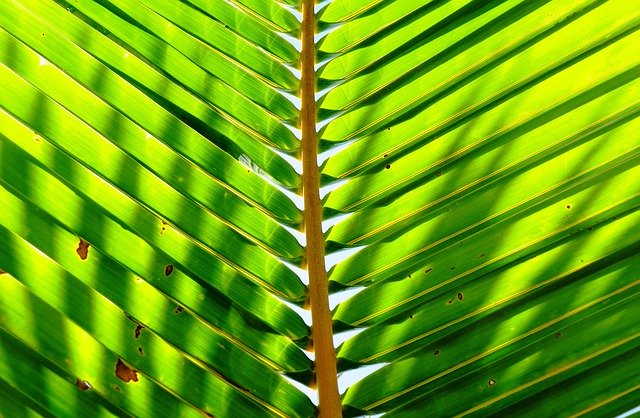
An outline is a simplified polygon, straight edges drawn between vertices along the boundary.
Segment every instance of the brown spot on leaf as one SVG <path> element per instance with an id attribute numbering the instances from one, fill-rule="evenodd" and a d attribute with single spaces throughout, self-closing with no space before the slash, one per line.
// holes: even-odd
<path id="1" fill-rule="evenodd" d="M 439 352 L 441 351 L 437 350 L 433 352 L 434 356 L 437 356 L 441 353 Z"/>
<path id="2" fill-rule="evenodd" d="M 442 172 L 439 172 L 435 173 L 436 178 L 437 177 L 440 177 L 442 174 Z"/>
<path id="3" fill-rule="evenodd" d="M 138 347 L 138 350 L 140 355 L 144 355 L 143 349 L 142 347 Z"/>
<path id="4" fill-rule="evenodd" d="M 118 359 L 115 372 L 116 376 L 125 382 L 131 382 L 129 381 L 137 382 L 138 380 L 137 371 L 133 369 L 128 366 L 120 359 Z"/>
<path id="5" fill-rule="evenodd" d="M 171 275 L 174 269 L 173 265 L 170 264 L 165 267 L 165 271 L 164 272 L 165 276 L 167 276 Z"/>
<path id="6" fill-rule="evenodd" d="M 460 301 L 463 300 L 463 294 L 459 292 L 457 294 L 458 301 L 459 299 Z"/>
<path id="7" fill-rule="evenodd" d="M 136 339 L 140 337 L 141 331 L 144 327 L 142 325 L 138 324 L 135 329 L 134 334 L 134 335 Z"/>
<path id="8" fill-rule="evenodd" d="M 80 390 L 85 391 L 92 387 L 90 384 L 90 383 L 85 380 L 76 379 L 76 385 Z"/>
<path id="9" fill-rule="evenodd" d="M 427 268 L 429 269 L 426 269 L 424 273 L 427 274 L 431 272 L 432 270 L 432 268 Z"/>
<path id="10" fill-rule="evenodd" d="M 569 210 L 571 209 L 571 205 L 566 205 L 566 209 Z"/>
<path id="11" fill-rule="evenodd" d="M 88 256 L 88 252 L 90 244 L 86 241 L 81 238 L 80 239 L 79 244 L 77 249 L 76 250 L 77 253 L 81 260 L 86 260 Z"/>
<path id="12" fill-rule="evenodd" d="M 558 339 L 561 337 L 561 333 L 559 332 L 555 334 L 555 338 Z"/>
<path id="13" fill-rule="evenodd" d="M 451 300 L 448 301 L 448 304 L 452 304 L 453 302 L 452 298 Z"/>
<path id="14" fill-rule="evenodd" d="M 384 154 L 383 157 L 386 158 L 388 157 L 388 154 Z"/>
<path id="15" fill-rule="evenodd" d="M 116 385 L 114 385 L 113 388 L 114 390 L 119 391 L 120 391 L 120 388 Z"/>
<path id="16" fill-rule="evenodd" d="M 212 418 L 214 418 L 216 417 L 212 414 L 207 412 L 204 412 L 205 416 Z"/>
<path id="17" fill-rule="evenodd" d="M 413 316 L 410 312 L 409 317 L 411 319 L 413 319 Z"/>
<path id="18" fill-rule="evenodd" d="M 0 275 L 5 274 L 6 274 L 6 272 L 0 269 Z"/>
<path id="19" fill-rule="evenodd" d="M 390 169 L 391 165 L 389 164 L 388 163 L 385 167 L 386 169 Z"/>
<path id="20" fill-rule="evenodd" d="M 182 312 L 183 311 L 183 307 L 179 306 L 178 305 L 174 311 L 174 312 L 178 314 Z"/>

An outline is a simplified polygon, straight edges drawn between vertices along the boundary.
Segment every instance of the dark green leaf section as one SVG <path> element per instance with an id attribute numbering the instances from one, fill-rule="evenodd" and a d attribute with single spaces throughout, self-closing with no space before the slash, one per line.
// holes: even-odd
<path id="1" fill-rule="evenodd" d="M 383 367 L 347 389 L 342 398 L 346 416 L 377 414 L 402 417 L 445 416 L 526 416 L 617 415 L 637 405 L 640 375 L 624 368 L 640 369 L 639 289 L 640 251 L 640 95 L 640 7 L 627 1 L 437 1 L 341 2 L 330 2 L 320 14 L 323 25 L 336 27 L 320 43 L 319 87 L 333 87 L 320 101 L 319 115 L 327 121 L 321 132 L 324 148 L 340 145 L 322 166 L 323 184 L 344 180 L 323 199 L 326 218 L 347 214 L 325 233 L 328 252 L 363 246 L 329 271 L 330 286 L 335 292 L 350 287 L 363 289 L 333 309 L 334 331 L 361 329 L 337 348 L 339 372 L 369 364 Z"/>

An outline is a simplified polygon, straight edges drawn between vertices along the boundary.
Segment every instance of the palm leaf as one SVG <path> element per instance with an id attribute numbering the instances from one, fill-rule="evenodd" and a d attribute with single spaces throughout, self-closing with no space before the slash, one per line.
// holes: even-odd
<path id="1" fill-rule="evenodd" d="M 391 416 L 526 415 L 615 415 L 640 404 L 640 300 L 639 75 L 640 9 L 634 2 L 615 0 L 460 1 L 329 1 L 313 9 L 313 1 L 231 0 L 55 0 L 10 0 L 0 4 L 0 392 L 0 414 L 11 416 L 322 416 L 383 414 Z M 338 400 L 337 375 L 375 364 L 377 370 L 348 387 Z M 326 272 L 323 257 L 350 248 L 355 250 Z M 331 337 L 347 330 L 356 331 L 334 350 Z M 301 387 L 318 385 L 319 405 Z M 310 305 L 313 327 L 307 326 L 301 309 Z M 329 313 L 327 291 L 341 302 Z M 334 225 L 321 235 L 323 219 Z M 319 167 L 316 152 L 328 150 Z M 320 202 L 319 186 L 329 191 Z"/>

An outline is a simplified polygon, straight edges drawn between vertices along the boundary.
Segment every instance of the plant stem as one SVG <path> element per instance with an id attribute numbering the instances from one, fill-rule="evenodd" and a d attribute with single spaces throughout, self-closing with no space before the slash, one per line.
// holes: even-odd
<path id="1" fill-rule="evenodd" d="M 315 354 L 315 369 L 317 386 L 319 397 L 319 417 L 324 418 L 334 418 L 341 417 L 341 407 L 337 383 L 336 355 L 333 340 L 332 324 L 328 298 L 328 283 L 324 261 L 324 240 L 322 232 L 322 208 L 319 195 L 319 172 L 317 164 L 318 143 L 316 127 L 315 78 L 315 29 L 314 0 L 304 0 L 302 4 L 302 15 L 301 98 L 302 160 L 303 166 L 304 223 L 305 227 L 307 268 L 309 276 L 309 299 L 312 317 L 312 337 Z"/>

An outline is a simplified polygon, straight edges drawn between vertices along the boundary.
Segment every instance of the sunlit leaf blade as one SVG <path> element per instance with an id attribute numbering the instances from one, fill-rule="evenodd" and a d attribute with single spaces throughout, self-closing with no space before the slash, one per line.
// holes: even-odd
<path id="1" fill-rule="evenodd" d="M 133 48 L 149 57 L 154 51 L 164 51 L 165 60 L 178 59 L 171 57 L 176 55 L 170 48 L 174 48 L 203 69 L 225 82 L 251 100 L 284 119 L 291 119 L 298 113 L 288 100 L 269 86 L 267 82 L 279 87 L 284 87 L 275 81 L 266 79 L 251 68 L 242 66 L 237 57 L 230 57 L 224 54 L 225 48 L 220 51 L 196 38 L 195 34 L 189 34 L 177 26 L 155 13 L 157 9 L 151 11 L 134 3 L 114 0 L 114 5 L 120 8 L 113 12 L 125 11 L 131 19 L 144 25 L 151 34 L 147 33 L 142 29 L 126 25 L 100 8 L 91 7 L 91 3 L 80 1 L 75 3 L 78 8 L 74 13 L 78 14 L 84 12 L 114 34 L 118 35 Z M 205 22 L 212 28 L 220 25 L 216 22 Z M 170 45 L 163 45 L 162 40 L 166 40 Z M 216 34 L 215 38 L 221 38 L 220 34 Z M 270 63 L 271 67 L 278 64 Z"/>
<path id="2" fill-rule="evenodd" d="M 520 306 L 516 312 L 507 312 L 507 320 L 502 312 L 493 316 L 493 323 L 489 318 L 469 329 L 463 328 L 448 337 L 437 340 L 424 351 L 385 367 L 350 388 L 345 395 L 345 403 L 367 411 L 373 411 L 378 408 L 391 409 L 415 400 L 417 396 L 429 396 L 429 406 L 443 413 L 446 408 L 452 416 L 476 409 L 488 414 L 500 405 L 539 391 L 549 385 L 568 378 L 586 368 L 597 367 L 599 363 L 638 347 L 640 343 L 640 329 L 632 313 L 640 307 L 637 287 L 640 283 L 629 274 L 639 267 L 637 255 L 634 260 L 611 266 L 598 281 L 584 285 L 578 298 L 564 289 L 564 299 L 569 305 L 546 305 L 541 301 Z M 546 308 L 555 311 L 554 319 L 546 320 L 538 313 Z M 600 287 L 610 290 L 604 296 L 596 297 L 591 292 Z M 627 284 L 621 283 L 619 288 L 610 286 L 624 276 L 628 279 Z M 386 384 L 375 383 L 383 378 Z M 419 408 L 426 408 L 425 403 L 420 403 Z M 414 402 L 409 409 L 418 407 Z M 459 402 L 451 402 L 455 396 Z M 579 287 L 579 281 L 573 285 Z"/>
<path id="3" fill-rule="evenodd" d="M 344 318 L 345 322 L 363 325 L 374 325 L 344 343 L 338 350 L 340 361 L 346 363 L 374 363 L 389 362 L 416 351 L 425 349 L 444 336 L 453 334 L 472 323 L 476 324 L 506 309 L 514 309 L 541 292 L 550 292 L 559 287 L 572 285 L 572 281 L 582 286 L 597 278 L 593 273 L 636 252 L 640 242 L 640 234 L 632 230 L 640 217 L 640 212 L 636 212 L 608 225 L 588 229 L 565 243 L 505 269 L 458 275 L 447 275 L 432 269 L 413 272 L 410 281 L 391 283 L 367 289 L 361 296 L 380 301 L 375 311 L 367 311 L 360 302 L 360 313 L 356 316 L 358 305 L 352 302 L 350 315 L 346 306 L 339 308 L 335 318 Z M 539 314 L 539 318 L 555 314 L 550 310 Z M 619 287 L 627 279 L 637 280 L 632 276 L 620 279 Z M 575 297 L 570 290 L 567 297 Z M 603 285 L 603 291 L 609 290 Z"/>
<path id="4" fill-rule="evenodd" d="M 169 20 L 169 21 L 227 55 L 237 63 L 240 63 L 281 88 L 296 89 L 298 81 L 293 74 L 278 61 L 266 54 L 252 43 L 246 41 L 223 25 L 210 18 L 196 9 L 180 2 L 175 2 L 168 0 L 151 1 L 147 0 L 138 0 L 148 8 Z M 289 112 L 289 116 L 294 116 L 295 112 L 292 104 L 282 100 L 282 104 Z M 125 2 L 121 2 L 117 0 L 111 0 L 120 7 L 126 7 L 130 10 Z M 224 79 L 231 81 L 232 77 L 225 76 Z M 241 69 L 236 67 L 235 72 Z"/>
<path id="5" fill-rule="evenodd" d="M 297 148 L 297 141 L 291 131 L 264 110 L 250 103 L 240 95 L 234 94 L 225 85 L 202 70 L 185 71 L 185 64 L 173 59 L 159 61 L 155 64 L 174 77 L 178 83 L 149 66 L 144 61 L 103 34 L 58 5 L 33 1 L 28 1 L 28 10 L 10 3 L 3 4 L 3 16 L 7 19 L 12 16 L 22 25 L 29 25 L 29 10 L 46 18 L 47 26 L 43 27 L 44 38 L 51 32 L 58 32 L 75 43 L 80 45 L 97 58 L 113 68 L 119 68 L 124 75 L 158 95 L 157 99 L 179 95 L 182 100 L 197 101 L 203 104 L 198 98 L 184 89 L 182 85 L 194 92 L 221 111 L 222 115 L 245 128 L 253 130 L 268 141 L 279 141 L 273 145 L 290 150 Z M 225 100 L 227 93 L 239 98 L 236 100 Z"/>
<path id="6" fill-rule="evenodd" d="M 301 319 L 289 309 L 268 296 L 261 285 L 274 290 L 282 283 L 300 280 L 281 263 L 267 269 L 269 273 L 258 277 L 245 268 L 237 270 L 222 261 L 220 256 L 151 213 L 97 176 L 73 161 L 53 147 L 41 137 L 0 112 L 3 118 L 1 150 L 4 161 L 15 161 L 20 164 L 5 164 L 0 171 L 3 183 L 21 192 L 26 198 L 57 219 L 90 243 L 109 243 L 112 236 L 121 242 L 117 245 L 109 244 L 108 248 L 118 252 L 117 260 L 128 260 L 135 266 L 132 270 L 138 272 L 143 268 L 143 277 L 151 277 L 164 271 L 166 266 L 174 260 L 186 269 L 191 271 L 191 275 L 211 285 L 237 303 L 285 334 L 301 338 L 307 335 L 307 331 Z M 42 165 L 61 168 L 57 174 L 72 184 L 81 185 L 86 194 L 77 189 L 72 189 L 41 168 Z M 154 260 L 161 260 L 157 265 L 148 265 Z M 272 312 L 273 317 L 265 317 L 264 312 Z M 273 282 L 272 287 L 268 286 L 266 282 Z"/>
<path id="7" fill-rule="evenodd" d="M 503 102 L 517 101 L 520 94 L 524 97 L 544 91 L 548 106 L 571 97 L 628 71 L 637 71 L 638 60 L 634 50 L 640 35 L 634 31 L 640 24 L 640 13 L 636 10 L 624 19 L 618 19 L 617 7 L 611 10 L 613 24 L 595 28 L 595 32 L 586 31 L 585 27 L 592 28 L 591 21 L 604 18 L 595 9 L 584 15 L 573 16 L 574 20 L 553 32 L 527 48 L 515 48 L 507 59 L 500 54 L 496 57 L 485 46 L 480 57 L 473 58 L 480 68 L 478 73 L 469 75 L 466 59 L 458 71 L 444 65 L 432 71 L 437 75 L 399 87 L 376 103 L 372 103 L 332 120 L 322 135 L 328 139 L 342 140 L 365 136 L 347 149 L 332 157 L 323 168 L 324 175 L 334 178 L 347 177 L 366 170 L 383 167 L 384 155 L 395 157 L 424 142 L 449 130 L 477 112 L 486 112 Z M 567 36 L 567 32 L 581 35 L 579 43 Z M 456 86 L 461 76 L 473 78 L 460 86 Z M 508 49 L 499 42 L 494 48 Z M 420 84 L 428 84 L 428 90 L 420 88 Z M 482 69 L 481 62 L 492 65 Z M 534 61 L 536 66 L 526 65 Z M 412 95 L 420 95 L 414 99 Z"/>
<path id="8" fill-rule="evenodd" d="M 368 7 L 374 10 L 366 15 L 355 20 L 349 21 L 329 33 L 318 45 L 318 52 L 331 54 L 342 53 L 340 58 L 336 58 L 337 62 L 347 56 L 344 53 L 356 47 L 388 29 L 401 21 L 412 20 L 416 19 L 423 9 L 429 9 L 429 1 L 419 0 L 412 0 L 408 1 L 399 1 L 383 3 L 377 9 L 374 1 L 369 3 Z M 320 76 L 324 76 L 324 72 L 320 72 Z M 386 35 L 385 39 L 390 39 Z M 336 64 L 327 64 L 330 66 Z"/>
<path id="9" fill-rule="evenodd" d="M 425 216 L 434 206 L 453 203 L 461 196 L 467 196 L 509 176 L 523 177 L 540 171 L 539 167 L 554 156 L 604 133 L 623 141 L 640 122 L 637 118 L 640 108 L 635 92 L 640 86 L 640 80 L 635 79 L 599 97 L 599 90 L 587 92 L 572 103 L 576 108 L 564 113 L 562 107 L 553 107 L 543 112 L 511 113 L 507 106 L 499 112 L 489 112 L 393 162 L 388 169 L 359 176 L 330 193 L 325 202 L 327 213 L 358 210 L 358 214 L 331 231 L 327 239 L 335 244 L 353 245 L 365 242 L 373 236 L 387 235 L 412 217 Z M 445 182 L 452 189 L 460 190 L 463 194 L 445 195 Z M 504 120 L 506 127 L 496 132 L 494 128 L 497 120 Z M 463 135 L 472 123 L 477 136 Z M 612 84 L 626 83 L 632 75 L 628 75 Z M 588 100 L 593 93 L 595 99 L 580 107 L 581 100 Z M 610 133 L 615 126 L 626 123 L 632 127 L 623 126 Z M 497 161 L 503 166 L 498 170 L 494 169 Z M 361 210 L 365 207 L 374 205 L 379 207 Z M 414 189 L 400 196 L 409 187 Z M 560 176 L 551 169 L 550 175 Z M 458 148 L 452 153 L 453 146 Z"/>
<path id="10" fill-rule="evenodd" d="M 236 158 L 244 153 L 262 169 L 286 185 L 295 187 L 299 184 L 295 172 L 275 154 L 267 149 L 255 138 L 243 131 L 209 106 L 183 90 L 166 82 L 151 84 L 145 78 L 146 88 L 151 88 L 155 100 L 162 96 L 164 105 L 178 114 L 173 115 L 136 89 L 130 84 L 99 61 L 59 33 L 51 30 L 45 23 L 18 7 L 13 7 L 8 14 L 2 13 L 3 22 L 15 35 L 35 49 L 48 60 L 61 68 L 118 108 L 122 109 L 150 132 L 174 143 L 178 149 L 212 172 L 216 172 L 211 155 L 216 153 L 212 146 L 204 144 L 208 142 L 191 130 L 185 127 L 185 120 L 193 125 L 193 118 L 200 120 L 195 127 L 201 132 L 220 145 L 229 153 Z M 13 3 L 4 3 L 2 7 L 9 7 Z M 202 148 L 200 152 L 194 152 L 193 148 Z M 42 33 L 48 34 L 43 38 Z M 139 108 L 135 104 L 140 103 Z"/>
<path id="11" fill-rule="evenodd" d="M 330 3 L 326 8 L 322 10 L 318 17 L 319 21 L 333 23 L 341 22 L 350 20 L 384 3 L 384 0 L 337 0 Z M 389 3 L 400 3 L 403 1 L 393 0 Z"/>
<path id="12" fill-rule="evenodd" d="M 28 416 L 65 416 L 79 414 L 95 416 L 127 416 L 126 411 L 116 406 L 90 388 L 86 379 L 80 379 L 63 368 L 55 365 L 40 354 L 14 338 L 0 327 L 0 375 L 4 377 L 0 384 L 3 395 L 0 399 L 0 411 L 7 416 L 11 415 Z M 197 412 L 193 411 L 190 415 L 195 416 Z"/>
<path id="13" fill-rule="evenodd" d="M 242 9 L 235 7 L 231 4 L 223 0 L 189 0 L 190 3 L 204 11 L 227 26 L 235 31 L 238 35 L 243 37 L 277 56 L 286 62 L 291 63 L 298 59 L 299 54 L 291 44 L 286 41 L 276 32 L 259 19 Z"/>
<path id="14" fill-rule="evenodd" d="M 261 19 L 272 27 L 274 31 L 286 33 L 296 32 L 299 28 L 299 21 L 290 10 L 284 7 L 282 3 L 286 3 L 292 5 L 300 4 L 298 0 L 283 0 L 281 3 L 273 0 L 231 0 L 232 3 L 248 12 L 253 14 Z"/>
<path id="15" fill-rule="evenodd" d="M 91 375 L 84 378 L 103 395 L 137 415 L 148 413 L 148 405 L 151 400 L 160 403 L 160 410 L 173 411 L 186 410 L 192 407 L 215 414 L 216 409 L 220 413 L 232 406 L 242 413 L 275 416 L 280 414 L 245 390 L 227 383 L 222 376 L 210 373 L 200 360 L 188 357 L 157 337 L 147 332 L 146 354 L 142 356 L 138 350 L 138 343 L 127 328 L 131 323 L 120 310 L 108 309 L 114 305 L 105 304 L 87 294 L 93 308 L 102 315 L 95 321 L 86 309 L 77 309 L 76 305 L 82 305 L 81 295 L 71 293 L 65 297 L 60 293 L 50 301 L 54 307 L 48 304 L 17 281 L 7 277 L 2 298 L 2 305 L 7 307 L 4 312 L 2 326 L 30 347 L 38 350 L 51 361 L 77 375 L 85 375 L 77 371 L 90 365 Z M 20 274 L 28 275 L 29 268 L 24 265 L 33 262 L 16 241 L 12 241 L 4 250 L 11 248 L 20 260 L 14 261 Z M 46 263 L 37 265 L 41 272 L 46 272 L 55 278 L 59 271 L 57 266 Z M 39 332 L 34 332 L 34 315 L 48 319 L 49 326 L 45 327 Z M 130 371 L 123 375 L 116 375 L 117 365 L 120 360 Z M 65 308 L 74 320 L 62 315 L 56 310 Z M 8 304 L 9 300 L 20 300 L 21 304 Z M 34 276 L 32 272 L 30 278 L 23 279 L 30 284 Z M 37 287 L 40 292 L 47 292 L 45 287 Z M 136 370 L 135 381 L 131 370 Z"/>
<path id="16" fill-rule="evenodd" d="M 149 328 L 161 333 L 168 341 L 203 360 L 211 359 L 211 353 L 195 351 L 204 349 L 197 345 L 205 339 L 189 339 L 189 335 L 207 335 L 206 346 L 216 345 L 230 354 L 239 350 L 239 357 L 249 355 L 277 371 L 310 378 L 310 360 L 288 339 L 246 326 L 238 309 L 222 296 L 198 287 L 173 264 L 159 265 L 155 274 L 146 281 L 117 262 L 127 261 L 122 258 L 118 260 L 109 257 L 101 251 L 101 241 L 90 243 L 91 257 L 86 253 L 85 258 L 93 268 L 84 270 L 78 262 L 81 238 L 59 226 L 54 219 L 34 209 L 0 186 L 0 195 L 5 205 L 16 209 L 12 214 L 6 211 L 0 215 L 0 223 L 14 233 L 22 237 L 74 275 L 88 287 L 95 289 L 136 319 L 135 334 L 137 339 L 142 329 Z M 75 284 L 79 294 L 87 291 L 81 284 Z M 126 247 L 126 243 L 116 242 L 113 244 Z M 66 252 L 60 252 L 58 248 L 67 248 Z M 167 316 L 167 311 L 173 311 L 174 315 Z M 186 340 L 193 340 L 186 346 Z M 24 221 L 27 213 L 28 222 Z"/>
<path id="17" fill-rule="evenodd" d="M 330 3 L 322 14 L 326 24 L 337 24 L 322 42 L 320 57 L 328 59 L 319 70 L 318 86 L 334 86 L 319 102 L 324 148 L 340 144 L 322 165 L 323 184 L 344 180 L 322 200 L 326 218 L 343 214 L 325 234 L 327 251 L 364 246 L 337 263 L 328 273 L 333 291 L 364 286 L 333 310 L 334 331 L 361 328 L 337 349 L 340 373 L 366 365 L 383 366 L 347 389 L 343 396 L 343 411 L 348 417 L 382 413 L 389 416 L 526 415 L 617 414 L 636 406 L 637 377 L 616 388 L 615 378 L 623 373 L 622 360 L 637 368 L 640 343 L 638 283 L 640 204 L 639 74 L 640 8 L 626 1 L 388 2 L 357 14 L 362 4 Z M 330 10 L 341 18 L 333 20 L 324 17 Z"/>
<path id="18" fill-rule="evenodd" d="M 578 230 L 616 215 L 637 206 L 640 198 L 640 185 L 634 184 L 633 179 L 640 175 L 640 148 L 633 147 L 628 158 L 624 155 L 613 161 L 613 172 L 600 173 L 600 178 L 588 179 L 575 187 L 569 187 L 547 200 L 523 202 L 520 208 L 493 211 L 491 204 L 484 199 L 469 202 L 468 206 L 458 206 L 406 232 L 394 241 L 373 244 L 339 264 L 330 275 L 332 281 L 348 286 L 374 283 L 387 279 L 396 279 L 409 272 L 438 254 L 438 260 L 449 264 L 448 268 L 456 273 L 491 261 L 501 265 L 566 237 Z M 489 212 L 489 217 L 475 221 L 474 216 Z M 452 255 L 459 251 L 468 255 L 462 258 Z M 486 261 L 475 257 L 485 253 Z M 500 196 L 494 191 L 495 198 Z"/>

